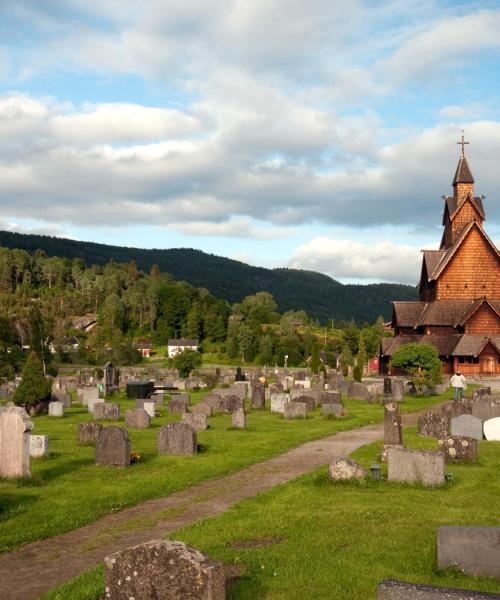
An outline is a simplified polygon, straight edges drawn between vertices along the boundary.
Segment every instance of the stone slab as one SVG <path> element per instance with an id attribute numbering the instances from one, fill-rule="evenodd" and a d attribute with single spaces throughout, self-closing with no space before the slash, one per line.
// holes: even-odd
<path id="1" fill-rule="evenodd" d="M 445 438 L 438 440 L 438 449 L 445 454 L 445 462 L 452 462 L 457 460 L 466 461 L 476 461 L 477 457 L 477 440 L 469 437 L 459 436 L 448 436 Z"/>
<path id="2" fill-rule="evenodd" d="M 481 420 L 473 415 L 463 414 L 451 419 L 451 423 L 450 428 L 452 436 L 460 436 L 469 437 L 478 440 L 483 439 L 483 424 Z"/>
<path id="3" fill-rule="evenodd" d="M 307 405 L 304 403 L 296 401 L 288 402 L 288 403 L 284 404 L 284 410 L 283 414 L 285 419 L 306 418 L 308 410 L 307 409 Z"/>
<path id="4" fill-rule="evenodd" d="M 438 529 L 437 539 L 438 569 L 445 569 L 451 567 L 456 567 L 468 575 L 477 576 L 483 575 L 493 577 L 500 578 L 500 527 L 475 527 L 453 526 L 443 526 Z"/>
<path id="5" fill-rule="evenodd" d="M 440 452 L 431 452 L 412 450 L 407 450 L 393 447 L 388 450 L 388 480 L 410 483 L 421 483 L 426 486 L 432 487 L 444 484 L 444 469 L 445 461 L 444 454 Z"/>
<path id="6" fill-rule="evenodd" d="M 35 458 L 49 457 L 49 437 L 46 435 L 30 435 L 30 457 Z"/>
<path id="7" fill-rule="evenodd" d="M 377 600 L 500 600 L 500 595 L 483 592 L 453 588 L 446 588 L 417 584 L 413 584 L 400 581 L 388 580 L 379 583 L 377 590 Z"/>
<path id="8" fill-rule="evenodd" d="M 48 408 L 48 412 L 49 416 L 56 417 L 63 417 L 64 415 L 64 406 L 63 402 L 57 401 L 52 401 L 54 402 L 50 402 Z"/>
<path id="9" fill-rule="evenodd" d="M 208 427 L 207 415 L 202 413 L 183 413 L 181 418 L 181 422 L 189 425 L 197 431 L 206 430 Z"/>

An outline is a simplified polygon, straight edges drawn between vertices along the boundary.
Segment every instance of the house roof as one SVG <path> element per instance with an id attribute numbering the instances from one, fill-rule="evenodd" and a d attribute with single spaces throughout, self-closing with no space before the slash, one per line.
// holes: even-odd
<path id="1" fill-rule="evenodd" d="M 151 349 L 152 344 L 150 340 L 139 340 L 141 341 L 134 342 L 133 347 L 136 349 L 140 350 L 147 349 Z"/>
<path id="2" fill-rule="evenodd" d="M 168 340 L 168 346 L 189 346 L 193 347 L 198 345 L 198 340 L 194 339 L 189 339 L 182 338 L 178 339 L 172 339 Z"/>
<path id="3" fill-rule="evenodd" d="M 459 160 L 455 174 L 452 184 L 454 186 L 459 183 L 474 183 L 474 179 L 472 175 L 471 171 L 466 158 L 462 155 Z"/>
<path id="4" fill-rule="evenodd" d="M 489 335 L 482 333 L 476 334 L 466 334 L 462 335 L 460 340 L 451 354 L 455 356 L 478 356 L 488 343 L 492 343 L 496 351 L 500 353 L 500 335 Z"/>

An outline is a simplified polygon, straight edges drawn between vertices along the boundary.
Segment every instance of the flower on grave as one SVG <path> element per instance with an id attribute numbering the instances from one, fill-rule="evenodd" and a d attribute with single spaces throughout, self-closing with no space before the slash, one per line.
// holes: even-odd
<path id="1" fill-rule="evenodd" d="M 449 450 L 448 451 L 450 456 L 455 457 L 457 453 L 455 449 L 456 448 L 449 448 Z"/>
<path id="2" fill-rule="evenodd" d="M 462 442 L 461 442 L 463 447 L 466 447 L 464 448 L 468 447 L 469 443 L 467 440 L 462 440 Z"/>
<path id="3" fill-rule="evenodd" d="M 448 444 L 451 446 L 455 445 L 454 444 L 454 440 L 451 438 L 448 439 Z"/>
<path id="4" fill-rule="evenodd" d="M 140 453 L 131 453 L 130 458 L 130 462 L 132 463 L 136 463 L 140 461 L 141 459 L 142 458 Z"/>

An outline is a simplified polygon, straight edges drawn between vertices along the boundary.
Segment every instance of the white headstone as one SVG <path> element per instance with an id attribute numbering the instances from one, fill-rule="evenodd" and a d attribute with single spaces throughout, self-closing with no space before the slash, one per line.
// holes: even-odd
<path id="1" fill-rule="evenodd" d="M 153 418 L 156 416 L 156 402 L 152 401 L 149 402 L 144 402 L 143 407 L 150 417 Z"/>
<path id="2" fill-rule="evenodd" d="M 282 414 L 284 413 L 284 406 L 290 399 L 288 394 L 271 394 L 271 413 L 275 413 Z"/>
<path id="3" fill-rule="evenodd" d="M 30 456 L 34 458 L 47 457 L 49 456 L 49 439 L 47 435 L 30 435 Z"/>
<path id="4" fill-rule="evenodd" d="M 500 417 L 495 417 L 497 418 L 490 419 L 484 422 L 484 435 L 487 441 L 500 441 Z"/>
<path id="5" fill-rule="evenodd" d="M 53 402 L 49 402 L 48 412 L 49 416 L 58 417 L 63 417 L 64 413 L 64 406 L 63 402 L 57 401 Z"/>

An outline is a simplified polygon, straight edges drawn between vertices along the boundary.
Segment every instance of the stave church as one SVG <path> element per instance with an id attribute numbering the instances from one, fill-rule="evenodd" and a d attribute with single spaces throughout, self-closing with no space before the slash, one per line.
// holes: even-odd
<path id="1" fill-rule="evenodd" d="M 462 134 L 460 156 L 453 181 L 453 196 L 443 196 L 443 232 L 439 250 L 423 250 L 418 301 L 393 301 L 392 327 L 395 337 L 382 339 L 379 365 L 381 373 L 388 373 L 391 356 L 397 348 L 406 343 L 413 342 L 430 344 L 438 350 L 445 374 L 459 371 L 465 375 L 491 375 L 500 374 L 500 253 L 484 229 L 485 213 L 483 196 L 475 196 L 475 182 L 464 151 L 466 143 Z"/>

